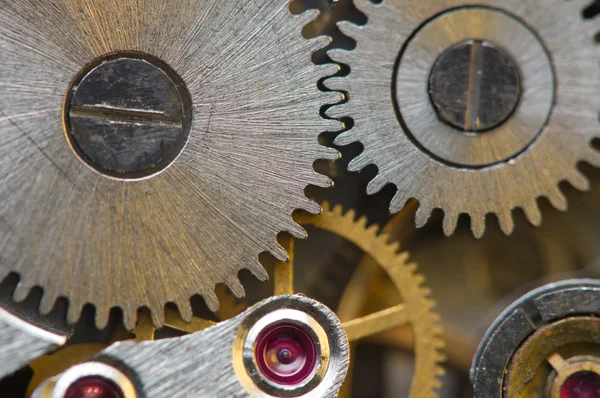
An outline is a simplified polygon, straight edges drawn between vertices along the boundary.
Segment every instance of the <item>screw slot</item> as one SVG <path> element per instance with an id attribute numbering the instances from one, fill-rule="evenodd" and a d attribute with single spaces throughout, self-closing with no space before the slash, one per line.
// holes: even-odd
<path id="1" fill-rule="evenodd" d="M 63 115 L 67 140 L 73 150 L 88 166 L 104 175 L 119 179 L 142 179 L 161 172 L 173 162 L 185 146 L 191 129 L 192 111 L 191 97 L 182 79 L 167 64 L 152 56 L 140 53 L 114 53 L 98 59 L 85 67 L 74 80 L 65 100 Z"/>

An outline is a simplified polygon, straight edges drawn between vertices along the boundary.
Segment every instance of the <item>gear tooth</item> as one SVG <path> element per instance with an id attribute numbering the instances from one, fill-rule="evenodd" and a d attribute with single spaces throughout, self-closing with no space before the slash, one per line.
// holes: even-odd
<path id="1" fill-rule="evenodd" d="M 335 161 L 340 159 L 342 155 L 339 151 L 333 148 L 325 147 L 323 147 L 322 152 L 321 156 L 320 154 L 320 159 L 328 160 L 331 161 Z M 342 122 L 335 121 L 333 122 L 340 123 Z M 330 181 L 330 186 L 331 184 L 331 179 Z"/>
<path id="2" fill-rule="evenodd" d="M 582 173 L 575 169 L 570 175 L 567 179 L 567 180 L 572 186 L 581 191 L 588 191 L 590 188 L 590 184 L 589 179 L 582 174 Z"/>
<path id="3" fill-rule="evenodd" d="M 230 290 L 236 298 L 241 298 L 245 297 L 245 289 L 237 278 L 237 277 L 227 279 L 226 284 Z"/>
<path id="4" fill-rule="evenodd" d="M 341 69 L 339 65 L 335 63 L 327 63 L 325 64 L 315 65 L 315 66 L 319 71 L 319 75 L 323 77 L 320 78 L 328 80 L 331 77 L 337 74 Z"/>
<path id="5" fill-rule="evenodd" d="M 80 318 L 81 317 L 82 307 L 76 303 L 74 302 L 70 302 L 68 306 L 67 313 L 67 322 L 72 325 L 76 323 Z"/>
<path id="6" fill-rule="evenodd" d="M 395 194 L 390 203 L 390 207 L 389 209 L 390 213 L 394 214 L 398 212 L 405 206 L 409 199 L 405 194 L 400 192 L 400 190 L 397 190 Z"/>
<path id="7" fill-rule="evenodd" d="M 557 187 L 547 195 L 548 199 L 552 205 L 552 206 L 561 211 L 565 211 L 568 209 L 568 205 L 567 200 L 563 193 L 561 192 L 559 187 Z"/>
<path id="8" fill-rule="evenodd" d="M 123 323 L 125 328 L 129 331 L 131 331 L 135 329 L 137 322 L 137 310 L 128 304 L 127 306 L 122 306 L 121 308 L 123 316 Z"/>
<path id="9" fill-rule="evenodd" d="M 329 188 L 332 186 L 333 182 L 330 177 L 327 176 L 314 171 L 311 180 L 310 185 L 316 186 L 324 188 Z"/>
<path id="10" fill-rule="evenodd" d="M 375 224 L 372 224 L 367 228 L 366 233 L 367 233 L 373 236 L 378 234 L 380 229 L 379 225 Z"/>
<path id="11" fill-rule="evenodd" d="M 302 29 L 307 25 L 314 21 L 318 18 L 320 13 L 317 9 L 312 8 L 304 11 L 298 14 L 290 14 L 292 15 L 296 18 L 298 19 L 298 23 L 299 25 Z"/>
<path id="12" fill-rule="evenodd" d="M 349 21 L 338 21 L 337 24 L 338 29 L 345 35 L 351 38 L 355 39 L 359 36 L 362 29 L 361 26 L 355 24 Z"/>
<path id="13" fill-rule="evenodd" d="M 343 64 L 350 64 L 352 60 L 352 52 L 344 49 L 332 49 L 327 52 L 327 54 L 332 61 Z"/>
<path id="14" fill-rule="evenodd" d="M 366 191 L 368 195 L 372 195 L 377 193 L 381 191 L 387 184 L 387 180 L 383 177 L 381 173 L 379 173 L 368 183 Z"/>
<path id="15" fill-rule="evenodd" d="M 436 367 L 436 371 L 435 372 L 436 376 L 441 377 L 445 375 L 446 373 L 445 369 L 441 367 Z M 447 358 L 446 357 L 445 355 L 438 355 L 437 357 L 437 361 L 440 362 L 445 362 Z M 436 383 L 437 384 L 436 388 L 438 389 L 443 387 L 443 383 L 442 381 L 438 379 Z"/>
<path id="16" fill-rule="evenodd" d="M 362 216 L 356 221 L 355 225 L 359 228 L 364 230 L 367 227 L 368 219 L 366 216 Z M 376 225 L 376 229 L 373 229 L 373 231 L 376 235 L 378 229 Z M 355 215 L 356 214 L 353 214 L 353 219 Z"/>
<path id="17" fill-rule="evenodd" d="M 420 228 L 424 226 L 428 221 L 430 217 L 432 210 L 432 209 L 429 205 L 422 202 L 421 202 L 419 207 L 416 213 L 416 219 L 415 217 L 416 225 L 419 229 Z"/>
<path id="18" fill-rule="evenodd" d="M 162 327 L 165 323 L 165 306 L 163 305 L 160 310 L 152 310 L 150 313 L 152 320 L 152 322 L 156 328 L 158 328 Z"/>
<path id="19" fill-rule="evenodd" d="M 206 292 L 202 295 L 208 308 L 213 312 L 216 313 L 219 311 L 219 301 L 214 289 Z"/>
<path id="20" fill-rule="evenodd" d="M 443 226 L 444 234 L 447 236 L 451 236 L 455 231 L 457 226 L 458 220 L 458 214 L 453 212 L 447 211 L 444 216 L 443 222 Z"/>
<path id="21" fill-rule="evenodd" d="M 42 315 L 47 315 L 51 312 L 55 305 L 58 298 L 58 296 L 54 291 L 50 290 L 45 290 L 40 302 L 39 309 L 39 313 Z"/>
<path id="22" fill-rule="evenodd" d="M 401 264 L 406 264 L 408 261 L 410 257 L 410 255 L 407 251 L 403 251 L 403 252 L 397 254 L 397 257 L 396 257 Z M 413 263 L 413 268 L 411 272 L 414 273 L 416 270 L 417 265 Z"/>
<path id="23" fill-rule="evenodd" d="M 486 228 L 485 221 L 486 217 L 485 214 L 470 214 L 471 226 L 472 231 L 474 235 L 477 239 L 481 238 L 485 232 L 485 226 Z"/>
<path id="24" fill-rule="evenodd" d="M 14 301 L 18 303 L 19 303 L 25 300 L 29 295 L 31 291 L 32 287 L 33 286 L 28 286 L 24 283 L 23 282 L 19 282 L 16 286 L 14 291 L 12 295 Z"/>
<path id="25" fill-rule="evenodd" d="M 523 207 L 526 216 L 530 223 L 535 226 L 540 226 L 542 219 L 541 213 L 538 205 L 537 201 L 533 200 L 526 203 Z"/>
<path id="26" fill-rule="evenodd" d="M 389 249 L 395 253 L 397 253 L 400 251 L 401 247 L 400 242 L 396 241 L 394 241 L 389 243 L 388 244 Z M 388 235 L 384 235 L 386 236 L 386 240 L 389 242 L 389 237 Z"/>
<path id="27" fill-rule="evenodd" d="M 414 278 L 416 285 L 421 286 L 425 281 L 425 277 L 421 274 L 414 274 Z M 428 303 L 430 303 L 430 300 L 428 300 Z"/>
<path id="28" fill-rule="evenodd" d="M 330 118 L 337 119 L 341 119 L 348 116 L 350 112 L 349 111 L 349 107 L 347 102 L 345 103 L 337 104 L 332 106 L 325 111 L 326 116 Z M 337 137 L 336 139 L 336 145 L 337 143 Z"/>
<path id="29" fill-rule="evenodd" d="M 332 37 L 325 35 L 320 35 L 322 36 L 317 36 L 313 38 L 307 39 L 309 42 L 310 48 L 308 52 L 312 55 L 314 53 L 323 49 L 329 45 L 332 41 Z"/>
<path id="30" fill-rule="evenodd" d="M 338 133 L 345 129 L 345 124 L 341 120 L 329 118 L 327 115 L 328 119 L 323 119 L 323 132 Z M 326 147 L 330 151 L 326 152 L 327 156 L 321 157 L 321 159 L 334 160 L 341 158 L 341 154 L 333 148 Z"/>
<path id="31" fill-rule="evenodd" d="M 268 274 L 263 266 L 260 262 L 258 258 L 257 257 L 255 267 L 248 268 L 253 275 L 260 281 L 263 282 L 268 280 L 269 278 Z"/>
<path id="32" fill-rule="evenodd" d="M 357 172 L 361 170 L 371 163 L 370 159 L 367 156 L 365 152 L 363 152 L 360 154 L 351 161 L 348 165 L 348 170 L 352 172 Z"/>
<path id="33" fill-rule="evenodd" d="M 341 92 L 337 91 L 321 91 L 322 94 L 324 105 L 333 105 L 342 103 L 344 100 L 344 96 Z M 335 131 L 339 131 L 340 129 L 336 130 L 332 130 Z"/>
<path id="34" fill-rule="evenodd" d="M 306 239 L 308 236 L 308 234 L 304 228 L 297 223 L 296 222 L 292 222 L 285 231 L 287 232 L 295 238 L 298 239 Z M 315 210 L 318 210 L 312 214 L 317 214 L 320 210 L 320 208 Z"/>
<path id="35" fill-rule="evenodd" d="M 507 210 L 496 214 L 498 218 L 498 219 L 501 230 L 507 235 L 511 235 L 514 229 L 514 221 L 513 219 L 511 210 Z"/>
<path id="36" fill-rule="evenodd" d="M 286 262 L 289 261 L 289 256 L 287 252 L 276 240 L 273 245 L 269 248 L 269 252 L 278 260 L 282 262 Z M 302 236 L 306 237 L 306 236 L 305 232 Z M 300 238 L 303 239 L 305 238 Z"/>
<path id="37" fill-rule="evenodd" d="M 334 144 L 338 146 L 344 146 L 349 145 L 357 141 L 352 131 L 353 130 L 351 130 L 343 132 L 336 137 L 334 141 Z"/>
<path id="38" fill-rule="evenodd" d="M 333 207 L 332 212 L 334 216 L 342 216 L 343 212 L 343 207 L 340 205 L 338 204 Z"/>
<path id="39" fill-rule="evenodd" d="M 334 92 L 340 93 L 347 90 L 348 81 L 346 77 L 338 76 L 334 76 L 324 80 L 323 84 L 326 88 L 330 90 L 334 90 Z M 337 103 L 342 102 L 344 98 L 340 95 L 341 101 L 335 102 Z"/>
<path id="40" fill-rule="evenodd" d="M 321 214 L 321 206 L 317 203 L 310 199 L 306 198 L 301 200 L 302 203 L 300 203 L 295 207 L 298 209 L 303 210 L 311 214 Z M 300 232 L 304 238 L 300 237 L 299 239 L 303 239 L 306 237 L 306 233 L 302 227 L 294 223 L 294 230 L 299 231 L 298 227 L 304 232 Z"/>
<path id="41" fill-rule="evenodd" d="M 110 315 L 110 311 L 99 311 L 96 307 L 95 314 L 95 324 L 98 329 L 102 330 L 106 328 L 109 322 Z"/>
<path id="42" fill-rule="evenodd" d="M 193 313 L 191 305 L 189 301 L 189 300 L 180 299 L 175 302 L 175 304 L 177 307 L 179 314 L 181 318 L 184 322 L 189 323 L 192 321 L 193 317 Z"/>
<path id="43" fill-rule="evenodd" d="M 582 159 L 586 161 L 588 163 L 597 168 L 600 168 L 600 152 L 596 149 L 590 144 L 587 149 L 586 153 L 582 156 Z"/>
<path id="44" fill-rule="evenodd" d="M 346 218 L 352 222 L 356 219 L 356 213 L 354 209 L 349 209 L 344 215 L 345 219 Z"/>
<path id="45" fill-rule="evenodd" d="M 331 211 L 331 207 L 329 202 L 327 201 L 323 201 L 321 204 L 321 214 L 323 213 L 327 213 Z"/>

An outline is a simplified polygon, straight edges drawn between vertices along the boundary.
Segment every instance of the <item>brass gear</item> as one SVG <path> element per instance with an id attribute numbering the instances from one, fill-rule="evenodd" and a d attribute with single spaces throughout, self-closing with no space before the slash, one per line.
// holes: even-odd
<path id="1" fill-rule="evenodd" d="M 375 225 L 367 227 L 367 220 L 365 216 L 357 220 L 353 209 L 345 213 L 341 206 L 332 207 L 326 201 L 322 205 L 323 211 L 321 215 L 300 214 L 294 219 L 304 227 L 310 226 L 340 236 L 359 248 L 384 270 L 401 296 L 404 303 L 370 315 L 354 319 L 341 319 L 351 342 L 407 324 L 412 327 L 414 336 L 415 368 L 409 398 L 430 398 L 437 397 L 436 390 L 442 386 L 439 378 L 444 372 L 440 364 L 445 358 L 441 352 L 444 347 L 440 316 L 433 310 L 435 303 L 430 297 L 430 290 L 423 286 L 424 276 L 415 273 L 417 265 L 406 262 L 409 256 L 405 253 L 399 253 L 399 244 L 389 242 L 389 236 L 379 232 L 379 228 Z M 293 294 L 293 240 L 286 245 L 290 253 L 290 262 L 276 264 L 274 274 L 275 294 Z M 165 325 L 181 332 L 190 333 L 210 327 L 214 323 L 194 317 L 191 325 L 183 322 L 175 311 L 167 311 Z M 154 339 L 156 330 L 147 313 L 143 311 L 133 332 L 137 341 Z"/>
<path id="2" fill-rule="evenodd" d="M 314 227 L 337 235 L 344 238 L 359 248 L 370 257 L 387 273 L 403 300 L 403 307 L 406 314 L 406 323 L 412 326 L 414 338 L 415 365 L 409 398 L 437 397 L 435 390 L 441 387 L 441 381 L 437 378 L 445 373 L 440 363 L 445 359 L 441 351 L 444 347 L 440 317 L 433 309 L 436 303 L 430 298 L 430 290 L 423 286 L 424 277 L 416 272 L 417 264 L 407 263 L 408 253 L 399 253 L 399 243 L 390 243 L 389 235 L 379 232 L 379 228 L 375 225 L 367 227 L 367 217 L 362 217 L 357 220 L 353 209 L 344 213 L 342 206 L 332 207 L 325 201 L 322 205 L 323 211 L 320 216 L 302 215 L 295 219 L 301 225 Z M 366 320 L 372 319 L 385 311 L 343 323 L 346 330 L 350 335 L 349 325 L 354 325 L 361 334 L 365 329 L 358 326 Z"/>

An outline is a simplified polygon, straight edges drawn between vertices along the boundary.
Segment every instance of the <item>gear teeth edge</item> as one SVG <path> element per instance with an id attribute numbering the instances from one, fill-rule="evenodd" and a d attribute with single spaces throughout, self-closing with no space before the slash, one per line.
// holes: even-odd
<path id="1" fill-rule="evenodd" d="M 92 304 L 96 313 L 95 318 L 95 326 L 100 329 L 104 328 L 108 323 L 111 309 L 117 308 L 121 310 L 123 315 L 123 323 L 128 330 L 133 330 L 137 322 L 137 309 L 124 305 L 115 305 L 101 315 L 96 306 Z M 60 297 L 45 291 L 43 287 L 39 286 L 43 293 L 38 305 L 38 312 L 43 315 L 51 312 Z M 66 319 L 69 324 L 75 324 L 80 320 L 85 304 L 77 304 L 68 299 Z M 300 31 L 307 25 L 315 21 L 321 13 L 315 9 L 310 9 L 296 15 L 289 13 L 293 17 L 298 18 Z M 16 302 L 22 302 L 28 297 L 35 286 L 26 286 L 19 280 L 10 297 Z M 311 47 L 310 56 L 315 52 L 323 49 L 333 41 L 330 36 L 324 35 L 309 39 L 305 39 Z M 312 63 L 313 67 L 320 71 L 320 79 L 325 79 L 340 71 L 340 66 L 335 64 L 316 65 Z M 183 319 L 189 322 L 192 318 L 192 312 L 189 300 L 180 300 L 175 303 Z M 200 293 L 210 310 L 216 313 L 219 308 L 218 298 L 213 290 L 207 293 Z M 244 296 L 245 291 L 237 277 L 224 282 L 234 294 L 239 298 Z M 320 145 L 321 151 L 319 159 L 328 160 L 337 160 L 342 156 L 337 150 Z M 153 323 L 157 328 L 165 324 L 164 310 L 167 303 L 164 303 L 160 312 L 149 310 Z M 327 92 L 319 91 L 322 96 L 329 97 L 324 105 L 334 104 L 343 101 L 343 94 L 339 92 Z M 339 131 L 343 130 L 343 125 L 339 120 L 321 118 L 328 131 Z M 258 271 L 249 269 L 252 274 L 262 281 L 268 280 L 268 275 L 257 257 Z M 329 187 L 334 184 L 329 177 L 317 172 L 313 170 L 320 180 L 318 186 Z M 274 256 L 280 258 L 285 253 L 288 260 L 287 252 L 281 245 L 277 244 L 277 250 L 267 250 Z M 299 238 L 307 238 L 306 231 L 296 223 L 292 222 L 302 230 L 301 236 L 296 228 L 289 232 Z M 0 267 L 0 281 L 4 280 L 12 273 L 7 269 Z M 315 215 L 321 210 L 317 202 L 311 201 L 316 206 L 311 206 L 307 211 L 314 210 Z M 141 304 L 140 307 L 149 307 L 145 304 Z"/>
<path id="2" fill-rule="evenodd" d="M 542 220 L 542 216 L 536 199 L 533 199 L 528 202 L 524 204 L 523 209 L 528 220 L 531 224 L 537 227 L 541 225 Z"/>
<path id="3" fill-rule="evenodd" d="M 313 8 L 309 8 L 297 14 L 289 13 L 293 18 L 297 19 L 298 23 L 301 27 L 301 31 L 307 25 L 315 21 L 319 17 L 320 13 L 319 9 Z M 288 10 L 289 12 L 289 5 Z"/>
<path id="4" fill-rule="evenodd" d="M 230 278 L 225 281 L 225 283 L 234 296 L 239 299 L 245 297 L 245 290 L 244 288 L 237 277 L 233 277 L 235 278 Z"/>
<path id="5" fill-rule="evenodd" d="M 514 230 L 514 221 L 511 210 L 507 210 L 502 212 L 496 213 L 498 220 L 500 228 L 504 233 L 506 236 L 511 235 Z"/>
<path id="6" fill-rule="evenodd" d="M 588 191 L 590 187 L 590 180 L 575 167 L 574 170 L 566 180 L 575 188 L 581 191 Z M 515 227 L 511 209 L 506 212 L 492 212 L 498 217 L 501 230 L 506 235 L 511 235 Z M 336 26 L 343 34 L 353 39 L 357 39 L 364 27 L 349 21 L 339 21 Z M 352 63 L 353 51 L 342 49 L 331 49 L 326 53 L 333 61 L 343 64 Z M 536 226 L 541 225 L 542 217 L 536 202 L 534 206 L 528 203 L 516 207 L 522 207 L 529 221 Z M 565 212 L 568 206 L 566 199 L 557 186 L 556 191 L 550 192 L 547 196 L 554 208 Z M 332 118 L 351 117 L 350 105 L 346 102 L 335 106 L 327 111 L 327 115 Z M 471 230 L 476 238 L 481 238 L 485 232 L 485 216 L 483 216 L 483 223 L 479 221 L 473 222 L 478 216 L 470 212 L 464 211 L 471 219 Z M 363 152 L 356 157 L 349 163 L 348 170 L 354 172 L 360 171 L 370 164 L 378 165 L 371 161 L 366 160 Z M 582 156 L 582 160 L 597 168 L 600 168 L 600 154 L 590 141 L 590 150 Z M 343 146 L 359 142 L 350 130 L 342 132 L 336 138 L 333 144 Z M 447 221 L 449 215 L 445 214 L 443 219 L 445 236 L 450 236 L 455 232 L 458 219 L 458 214 Z M 402 209 L 409 198 L 405 199 L 397 192 L 390 205 L 390 212 L 395 213 Z M 336 90 L 343 90 L 345 77 L 332 77 L 323 83 L 329 88 Z M 366 193 L 371 194 L 379 192 L 386 184 L 380 183 L 373 185 L 379 175 L 379 172 L 368 184 Z M 381 6 L 366 0 L 354 0 L 356 7 L 365 14 L 364 8 Z M 578 0 L 583 7 L 592 4 L 585 0 Z M 582 21 L 591 25 L 597 18 Z M 592 38 L 600 32 L 593 30 Z M 418 228 L 424 225 L 422 216 L 421 225 L 417 224 Z M 595 136 L 600 139 L 600 134 Z"/>
<path id="7" fill-rule="evenodd" d="M 441 365 L 445 360 L 445 356 L 441 351 L 446 345 L 443 339 L 443 330 L 441 326 L 441 318 L 439 314 L 433 310 L 436 306 L 436 302 L 431 297 L 431 290 L 423 285 L 426 281 L 425 277 L 421 274 L 416 273 L 417 269 L 416 263 L 407 261 L 409 258 L 409 252 L 402 252 L 398 253 L 400 246 L 395 242 L 389 243 L 390 238 L 388 234 L 384 233 L 378 233 L 379 229 L 376 225 L 372 226 L 368 229 L 362 229 L 364 237 L 371 240 L 373 245 L 383 257 L 391 259 L 390 267 L 400 267 L 411 276 L 415 285 L 414 289 L 416 290 L 421 298 L 421 303 L 426 310 L 423 314 L 427 317 L 430 325 L 431 335 L 431 343 L 434 349 L 431 359 L 433 362 L 433 378 L 427 383 L 432 393 L 422 396 L 428 396 L 434 398 L 438 395 L 434 392 L 442 387 L 442 382 L 440 377 L 445 374 L 445 370 Z M 340 205 L 336 205 L 331 210 L 331 205 L 327 202 L 323 202 L 322 205 L 324 214 L 320 217 L 339 217 L 344 220 L 346 228 L 350 228 L 360 231 L 357 227 L 357 221 L 354 221 L 355 216 L 355 212 L 351 210 L 345 213 Z"/>
<path id="8" fill-rule="evenodd" d="M 98 311 L 94 305 L 95 311 L 95 327 L 101 330 L 105 329 L 108 325 L 110 318 L 110 311 Z"/>
<path id="9" fill-rule="evenodd" d="M 335 62 L 342 64 L 348 64 L 352 62 L 352 52 L 346 49 L 336 48 L 328 50 L 327 54 L 331 60 L 332 59 Z M 345 77 L 340 77 L 340 79 L 345 79 Z"/>
<path id="10" fill-rule="evenodd" d="M 19 303 L 24 301 L 28 297 L 31 292 L 33 288 L 33 286 L 28 286 L 24 284 L 20 279 L 12 293 L 12 297 L 15 302 Z"/>
<path id="11" fill-rule="evenodd" d="M 182 320 L 187 323 L 191 322 L 193 318 L 193 313 L 191 305 L 189 301 L 190 300 L 178 300 L 174 302 L 174 303 Z"/>
<path id="12" fill-rule="evenodd" d="M 51 312 L 55 305 L 59 297 L 48 290 L 44 290 L 38 307 L 38 312 L 43 316 L 47 315 Z"/>
<path id="13" fill-rule="evenodd" d="M 433 210 L 432 206 L 429 203 L 421 202 L 420 203 L 416 213 L 415 221 L 418 228 L 422 228 L 428 221 L 430 217 Z"/>
<path id="14" fill-rule="evenodd" d="M 554 208 L 555 207 L 557 210 L 565 212 L 568 208 L 568 203 L 566 198 L 558 186 L 557 185 L 553 191 L 552 191 L 546 196 Z"/>
<path id="15" fill-rule="evenodd" d="M 446 237 L 450 236 L 456 231 L 459 215 L 456 213 L 444 212 L 444 217 L 442 222 L 443 224 L 443 230 Z"/>
<path id="16" fill-rule="evenodd" d="M 471 230 L 476 239 L 481 239 L 485 233 L 486 227 L 486 214 L 478 213 L 470 213 Z"/>
<path id="17" fill-rule="evenodd" d="M 359 36 L 362 30 L 362 27 L 350 21 L 343 20 L 336 23 L 337 27 L 342 33 L 350 38 L 355 39 Z M 358 7 L 357 1 L 358 0 L 353 0 Z"/>
<path id="18" fill-rule="evenodd" d="M 268 280 L 269 278 L 268 274 L 260 261 L 258 257 L 257 256 L 255 265 L 257 265 L 258 266 L 251 268 L 253 269 L 247 268 L 245 268 L 249 271 L 260 281 L 263 282 Z"/>

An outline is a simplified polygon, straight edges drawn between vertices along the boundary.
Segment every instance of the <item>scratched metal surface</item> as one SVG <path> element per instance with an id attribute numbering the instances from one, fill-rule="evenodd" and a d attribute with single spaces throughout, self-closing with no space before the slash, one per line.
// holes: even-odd
<path id="1" fill-rule="evenodd" d="M 0 379 L 9 375 L 26 365 L 32 360 L 37 358 L 55 349 L 66 342 L 67 338 L 67 333 L 56 333 L 43 329 L 16 316 L 2 307 L 0 307 Z"/>
<path id="2" fill-rule="evenodd" d="M 300 396 L 307 398 L 327 398 L 336 396 L 348 370 L 349 352 L 348 342 L 338 319 L 333 312 L 321 304 L 302 295 L 274 297 L 266 300 L 237 316 L 200 332 L 181 337 L 136 343 L 132 342 L 122 342 L 114 344 L 91 359 L 112 364 L 134 375 L 134 381 L 141 396 L 149 398 L 206 397 L 228 397 L 237 398 L 253 396 L 267 398 L 271 396 L 242 386 L 234 368 L 234 346 L 239 327 L 254 314 L 261 314 L 278 309 L 293 308 L 301 308 L 317 320 L 327 334 L 332 354 L 328 368 L 321 383 L 314 389 Z M 42 386 L 32 396 L 38 398 L 45 397 Z"/>
<path id="3" fill-rule="evenodd" d="M 502 229 L 509 234 L 514 228 L 512 209 L 523 208 L 531 223 L 539 225 L 541 217 L 537 201 L 539 197 L 547 197 L 556 208 L 566 209 L 567 203 L 558 185 L 563 180 L 582 190 L 588 189 L 589 182 L 577 169 L 577 162 L 584 161 L 600 167 L 600 155 L 589 142 L 600 135 L 597 112 L 600 108 L 600 72 L 598 68 L 599 48 L 594 39 L 600 28 L 600 19 L 582 19 L 582 11 L 591 1 L 481 0 L 468 2 L 470 6 L 495 7 L 520 19 L 541 38 L 551 58 L 556 74 L 556 100 L 549 120 L 533 144 L 517 157 L 488 167 L 476 168 L 457 167 L 435 159 L 416 146 L 398 121 L 392 95 L 393 73 L 402 47 L 421 23 L 446 10 L 465 5 L 461 0 L 428 1 L 414 0 L 385 0 L 379 6 L 368 0 L 355 0 L 356 7 L 369 18 L 364 27 L 343 21 L 337 25 L 343 33 L 357 41 L 355 50 L 330 50 L 331 59 L 351 66 L 349 76 L 326 80 L 325 85 L 333 89 L 348 90 L 349 102 L 328 110 L 328 115 L 338 118 L 346 116 L 353 118 L 355 127 L 337 137 L 336 143 L 341 146 L 360 141 L 365 150 L 349 164 L 349 170 L 358 171 L 369 165 L 377 165 L 378 173 L 368 185 L 367 192 L 373 195 L 391 183 L 398 189 L 389 206 L 392 212 L 398 212 L 410 198 L 415 198 L 421 203 L 415 220 L 420 227 L 426 223 L 433 209 L 439 208 L 445 212 L 444 231 L 448 235 L 454 231 L 460 214 L 469 213 L 474 234 L 479 237 L 484 233 L 486 216 L 490 213 L 496 214 Z M 476 26 L 474 33 L 495 32 L 510 39 L 515 31 L 490 21 Z M 414 114 L 422 126 L 434 126 L 435 119 L 420 114 L 429 106 L 428 101 L 400 111 Z M 477 138 L 481 143 L 475 153 L 493 158 L 498 147 L 484 144 L 485 138 Z M 451 25 L 440 27 L 437 32 L 451 40 L 461 29 Z M 516 123 L 521 126 L 512 133 L 531 128 L 534 122 L 525 116 Z M 423 139 L 435 144 L 441 136 L 436 129 L 424 130 L 429 133 Z M 514 42 L 521 50 L 532 46 L 532 40 Z M 421 48 L 422 55 L 436 46 L 434 42 L 427 48 Z M 543 87 L 524 87 L 534 94 Z M 411 83 L 418 87 L 422 82 L 418 79 Z M 398 85 L 399 99 L 404 93 Z M 465 147 L 457 146 L 454 151 L 459 152 Z"/>
<path id="4" fill-rule="evenodd" d="M 331 180 L 313 170 L 315 159 L 338 157 L 337 151 L 319 145 L 317 138 L 322 131 L 339 129 L 341 123 L 320 118 L 321 105 L 339 100 L 339 94 L 319 92 L 316 81 L 338 70 L 334 65 L 315 67 L 311 62 L 311 54 L 328 43 L 328 39 L 303 40 L 300 30 L 318 15 L 313 11 L 297 16 L 290 14 L 287 2 L 279 0 L 225 1 L 191 0 L 88 0 L 9 0 L 0 2 L 0 250 L 0 279 L 14 271 L 22 277 L 14 296 L 23 299 L 34 285 L 43 287 L 42 313 L 50 310 L 60 295 L 70 299 L 68 319 L 76 322 L 85 303 L 97 306 L 97 325 L 106 325 L 110 307 L 121 307 L 128 327 L 134 326 L 137 307 L 145 305 L 151 308 L 155 324 L 162 324 L 166 302 L 175 302 L 185 319 L 192 317 L 189 298 L 200 293 L 213 311 L 218 308 L 214 285 L 223 282 L 239 297 L 244 293 L 236 274 L 245 267 L 261 280 L 268 276 L 257 260 L 260 252 L 269 252 L 282 260 L 288 256 L 275 237 L 283 230 L 303 239 L 306 232 L 291 219 L 291 212 L 301 208 L 316 214 L 321 209 L 303 194 L 307 185 L 328 186 Z M 157 176 L 140 181 L 118 181 L 98 174 L 78 159 L 68 145 L 63 132 L 61 109 L 70 82 L 88 62 L 114 51 L 141 51 L 165 61 L 186 83 L 193 102 L 193 126 L 185 148 L 173 164 Z"/>

